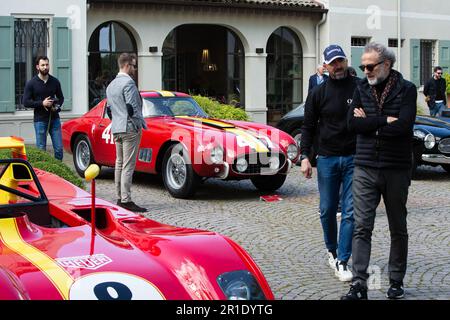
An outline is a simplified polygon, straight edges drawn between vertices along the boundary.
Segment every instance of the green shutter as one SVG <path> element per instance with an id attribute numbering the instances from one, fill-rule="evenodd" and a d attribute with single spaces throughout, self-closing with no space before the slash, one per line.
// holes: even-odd
<path id="1" fill-rule="evenodd" d="M 363 78 L 365 77 L 365 74 L 359 68 L 359 67 L 361 64 L 361 58 L 364 51 L 364 47 L 352 47 L 351 50 L 351 66 L 356 70 L 357 74 L 358 77 Z"/>
<path id="2" fill-rule="evenodd" d="M 62 90 L 64 95 L 64 103 L 62 107 L 63 110 L 72 110 L 72 40 L 71 31 L 68 26 L 68 18 L 55 17 L 53 20 L 52 32 L 53 30 L 53 75 L 60 81 Z"/>
<path id="3" fill-rule="evenodd" d="M 0 16 L 0 85 L 0 112 L 15 112 L 15 99 L 14 54 L 14 18 L 10 16 Z"/>
<path id="4" fill-rule="evenodd" d="M 448 40 L 440 40 L 439 43 L 439 60 L 438 64 L 442 67 L 444 72 L 449 73 L 450 73 L 450 41 Z"/>
<path id="5" fill-rule="evenodd" d="M 418 39 L 411 39 L 410 42 L 410 79 L 418 88 L 420 85 L 420 40 Z"/>

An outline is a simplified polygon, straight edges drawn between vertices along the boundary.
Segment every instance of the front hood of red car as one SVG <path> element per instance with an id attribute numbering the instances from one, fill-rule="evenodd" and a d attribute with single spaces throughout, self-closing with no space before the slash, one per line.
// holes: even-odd
<path id="1" fill-rule="evenodd" d="M 0 219 L 0 265 L 15 277 L 20 285 L 11 285 L 19 288 L 23 296 L 32 299 L 150 299 L 225 299 L 216 281 L 217 276 L 227 271 L 247 269 L 242 260 L 224 238 L 214 233 L 161 225 L 157 228 L 147 219 L 136 217 L 118 225 L 116 231 L 109 234 L 97 232 L 92 237 L 90 225 L 66 228 L 43 228 L 30 223 L 25 214 L 21 216 Z"/>
<path id="2" fill-rule="evenodd" d="M 173 138 L 186 141 L 186 137 L 181 136 L 187 132 L 195 131 L 194 143 L 198 143 L 198 146 L 194 146 L 199 152 L 203 148 L 207 148 L 210 143 L 213 145 L 219 144 L 224 147 L 227 151 L 233 151 L 234 156 L 244 153 L 248 153 L 259 152 L 263 153 L 272 152 L 279 152 L 281 144 L 284 150 L 290 143 L 295 143 L 293 140 L 289 141 L 290 137 L 275 128 L 265 125 L 241 121 L 234 122 L 214 119 L 195 117 L 180 117 L 173 118 L 169 123 L 172 127 L 178 127 L 182 129 L 187 129 L 188 131 L 179 130 L 181 137 L 176 136 Z M 178 131 L 172 130 L 176 135 Z"/>

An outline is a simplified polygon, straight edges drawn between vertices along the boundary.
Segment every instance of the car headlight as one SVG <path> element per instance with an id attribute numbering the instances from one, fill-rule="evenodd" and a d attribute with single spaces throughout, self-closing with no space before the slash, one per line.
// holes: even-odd
<path id="1" fill-rule="evenodd" d="M 423 140 L 427 134 L 421 130 L 417 129 L 416 129 L 413 131 L 414 137 L 420 138 L 419 139 Z"/>
<path id="2" fill-rule="evenodd" d="M 210 155 L 212 163 L 217 164 L 222 163 L 223 161 L 224 152 L 222 147 L 221 146 L 217 146 L 212 149 L 211 150 L 211 155 Z"/>
<path id="3" fill-rule="evenodd" d="M 271 170 L 275 170 L 279 169 L 280 164 L 280 160 L 279 160 L 278 156 L 274 156 L 269 159 L 269 165 Z"/>
<path id="4" fill-rule="evenodd" d="M 236 168 L 239 172 L 243 172 L 247 170 L 248 166 L 248 163 L 246 159 L 244 158 L 238 158 L 236 162 Z"/>
<path id="5" fill-rule="evenodd" d="M 427 149 L 431 149 L 435 146 L 436 140 L 433 134 L 430 133 L 426 135 L 424 139 L 424 144 Z"/>
<path id="6" fill-rule="evenodd" d="M 290 144 L 287 149 L 287 155 L 290 160 L 292 160 L 296 158 L 298 154 L 298 149 L 297 145 L 293 144 Z"/>
<path id="7" fill-rule="evenodd" d="M 239 270 L 225 273 L 220 275 L 217 279 L 219 285 L 228 300 L 267 300 L 260 286 L 253 275 L 249 271 L 245 270 Z"/>

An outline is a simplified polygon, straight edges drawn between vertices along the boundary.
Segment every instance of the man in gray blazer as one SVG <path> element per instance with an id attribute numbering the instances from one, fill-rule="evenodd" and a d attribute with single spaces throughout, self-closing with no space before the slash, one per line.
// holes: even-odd
<path id="1" fill-rule="evenodd" d="M 142 99 L 133 78 L 137 69 L 137 59 L 135 54 L 122 53 L 118 59 L 119 72 L 116 77 L 109 85 L 106 90 L 107 101 L 110 108 L 112 120 L 111 132 L 112 132 L 116 146 L 115 178 L 115 182 L 117 201 L 117 205 L 134 212 L 146 212 L 147 209 L 136 205 L 131 199 L 131 189 L 132 179 L 136 163 L 136 159 L 142 134 L 142 129 L 148 129 L 142 114 Z"/>

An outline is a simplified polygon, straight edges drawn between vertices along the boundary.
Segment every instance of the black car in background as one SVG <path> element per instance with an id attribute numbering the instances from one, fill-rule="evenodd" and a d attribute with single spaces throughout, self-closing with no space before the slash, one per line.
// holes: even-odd
<path id="1" fill-rule="evenodd" d="M 450 118 L 443 117 L 437 118 L 426 116 L 420 116 L 418 115 L 415 122 L 414 129 L 413 169 L 414 169 L 423 164 L 434 166 L 440 166 L 450 174 Z"/>
<path id="2" fill-rule="evenodd" d="M 303 102 L 302 104 L 295 106 L 293 110 L 292 110 L 282 117 L 276 126 L 279 129 L 290 134 L 294 139 L 297 143 L 297 145 L 300 149 L 301 137 L 301 128 L 303 124 L 304 118 L 304 108 L 305 104 Z M 318 139 L 316 139 L 309 156 L 310 161 L 313 166 L 317 165 L 316 164 L 316 152 L 318 143 Z M 318 137 L 318 135 L 315 136 Z"/>
<path id="3" fill-rule="evenodd" d="M 450 117 L 446 117 L 434 118 L 429 116 L 417 115 L 414 127 L 413 148 L 413 173 L 415 173 L 416 168 L 421 165 L 442 166 L 446 171 L 450 173 Z M 304 103 L 297 106 L 283 117 L 278 123 L 276 127 L 290 134 L 296 141 L 300 148 L 301 134 L 301 128 L 303 124 L 304 116 Z M 315 150 L 317 150 L 317 140 L 309 156 L 314 166 L 316 155 Z M 442 114 L 447 116 L 447 113 Z"/>

